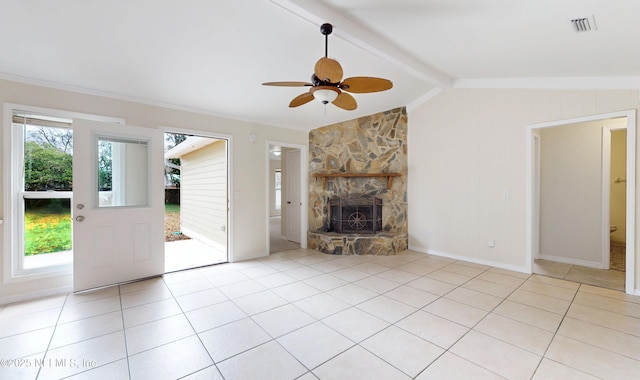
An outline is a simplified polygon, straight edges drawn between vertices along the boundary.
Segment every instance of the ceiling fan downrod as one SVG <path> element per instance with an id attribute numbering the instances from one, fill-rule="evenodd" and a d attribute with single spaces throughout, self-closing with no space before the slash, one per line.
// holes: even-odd
<path id="1" fill-rule="evenodd" d="M 325 58 L 329 57 L 328 56 L 328 37 L 332 32 L 332 25 L 328 23 L 326 23 L 321 25 L 320 29 L 321 33 L 325 36 Z"/>

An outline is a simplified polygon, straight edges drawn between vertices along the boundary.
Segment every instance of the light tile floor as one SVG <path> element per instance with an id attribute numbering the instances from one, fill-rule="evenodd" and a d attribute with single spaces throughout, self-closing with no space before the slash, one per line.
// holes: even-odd
<path id="1" fill-rule="evenodd" d="M 279 252 L 261 260 L 219 265 L 168 274 L 162 277 L 78 294 L 68 294 L 0 307 L 0 379 L 297 379 L 597 379 L 640 379 L 640 297 L 629 296 L 621 292 L 540 275 L 528 275 L 409 251 L 395 256 L 332 256 L 309 250 Z"/>
<path id="2" fill-rule="evenodd" d="M 226 252 L 195 239 L 188 239 L 169 242 L 165 242 L 165 272 L 171 272 L 194 268 L 209 265 L 227 262 L 227 256 Z"/>
<path id="3" fill-rule="evenodd" d="M 610 270 L 599 269 L 538 259 L 534 261 L 533 272 L 538 274 L 577 282 L 611 289 L 624 291 L 626 275 L 624 271 L 610 269 Z"/>
<path id="4" fill-rule="evenodd" d="M 280 252 L 289 250 L 300 249 L 300 244 L 288 240 L 281 232 L 281 219 L 280 215 L 275 217 L 270 217 L 269 229 L 270 237 L 270 253 Z"/>

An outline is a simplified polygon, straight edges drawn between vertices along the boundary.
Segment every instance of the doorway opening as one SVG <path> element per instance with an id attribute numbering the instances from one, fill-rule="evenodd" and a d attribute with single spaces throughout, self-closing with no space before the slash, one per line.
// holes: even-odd
<path id="1" fill-rule="evenodd" d="M 268 163 L 267 168 L 268 202 L 269 206 L 268 211 L 267 224 L 269 253 L 273 253 L 302 248 L 306 248 L 306 198 L 302 189 L 306 188 L 305 174 L 306 170 L 302 162 L 306 162 L 305 153 L 299 146 L 275 142 L 267 142 Z"/>
<path id="2" fill-rule="evenodd" d="M 165 169 L 164 191 L 165 195 L 165 273 L 221 263 L 228 262 L 229 220 L 228 214 L 229 206 L 229 159 L 228 139 L 216 137 L 190 134 L 174 131 L 164 133 L 165 147 L 164 161 Z"/>
<path id="3" fill-rule="evenodd" d="M 531 272 L 565 279 L 635 293 L 633 264 L 635 260 L 634 244 L 635 202 L 635 111 L 629 111 L 533 125 L 528 128 L 527 179 L 529 183 L 527 187 L 527 251 Z M 624 229 L 625 272 L 611 266 L 612 226 Z M 615 130 L 624 132 L 623 149 L 618 144 L 612 149 L 612 134 Z M 613 163 L 620 160 L 624 163 L 622 168 L 612 168 Z M 616 222 L 612 222 L 613 207 L 618 211 Z M 622 191 L 622 201 L 612 193 Z M 622 215 L 623 221 L 619 222 L 621 206 L 623 210 Z M 615 135 L 614 139 L 619 141 L 621 136 Z"/>

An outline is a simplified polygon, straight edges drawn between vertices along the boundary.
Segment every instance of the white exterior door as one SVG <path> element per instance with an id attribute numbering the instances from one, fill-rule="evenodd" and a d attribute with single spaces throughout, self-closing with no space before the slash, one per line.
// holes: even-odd
<path id="1" fill-rule="evenodd" d="M 74 119 L 73 186 L 72 214 L 73 220 L 74 292 L 157 275 L 164 273 L 164 243 L 163 220 L 164 209 L 163 178 L 163 133 L 158 130 L 78 119 Z"/>
<path id="2" fill-rule="evenodd" d="M 286 164 L 286 171 L 287 200 L 286 204 L 287 220 L 286 225 L 287 229 L 286 234 L 287 239 L 294 242 L 299 243 L 301 242 L 300 220 L 301 205 L 300 190 L 300 151 L 298 150 L 287 151 Z"/>

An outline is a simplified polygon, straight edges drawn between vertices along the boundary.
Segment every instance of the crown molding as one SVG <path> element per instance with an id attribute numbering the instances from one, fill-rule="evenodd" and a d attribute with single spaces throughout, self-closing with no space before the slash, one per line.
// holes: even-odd
<path id="1" fill-rule="evenodd" d="M 511 78 L 463 78 L 455 80 L 452 88 L 504 89 L 623 89 L 636 90 L 640 89 L 640 76 L 621 76 L 619 77 L 533 77 Z"/>
<path id="2" fill-rule="evenodd" d="M 411 102 L 406 106 L 407 112 L 411 112 L 423 104 L 435 97 L 439 94 L 443 92 L 443 88 L 435 87 L 430 90 L 424 94 L 417 98 Z"/>
<path id="3" fill-rule="evenodd" d="M 266 122 L 262 120 L 247 118 L 243 118 L 233 115 L 226 114 L 209 110 L 196 108 L 170 103 L 155 101 L 147 99 L 104 91 L 75 86 L 68 85 L 50 81 L 15 75 L 0 72 L 0 80 L 4 80 L 12 82 L 48 88 L 56 90 L 66 91 L 80 94 L 101 97 L 114 100 L 136 103 L 144 105 L 198 114 L 236 121 L 251 123 L 259 125 L 265 125 L 290 129 L 301 129 L 291 126 L 285 126 Z"/>

